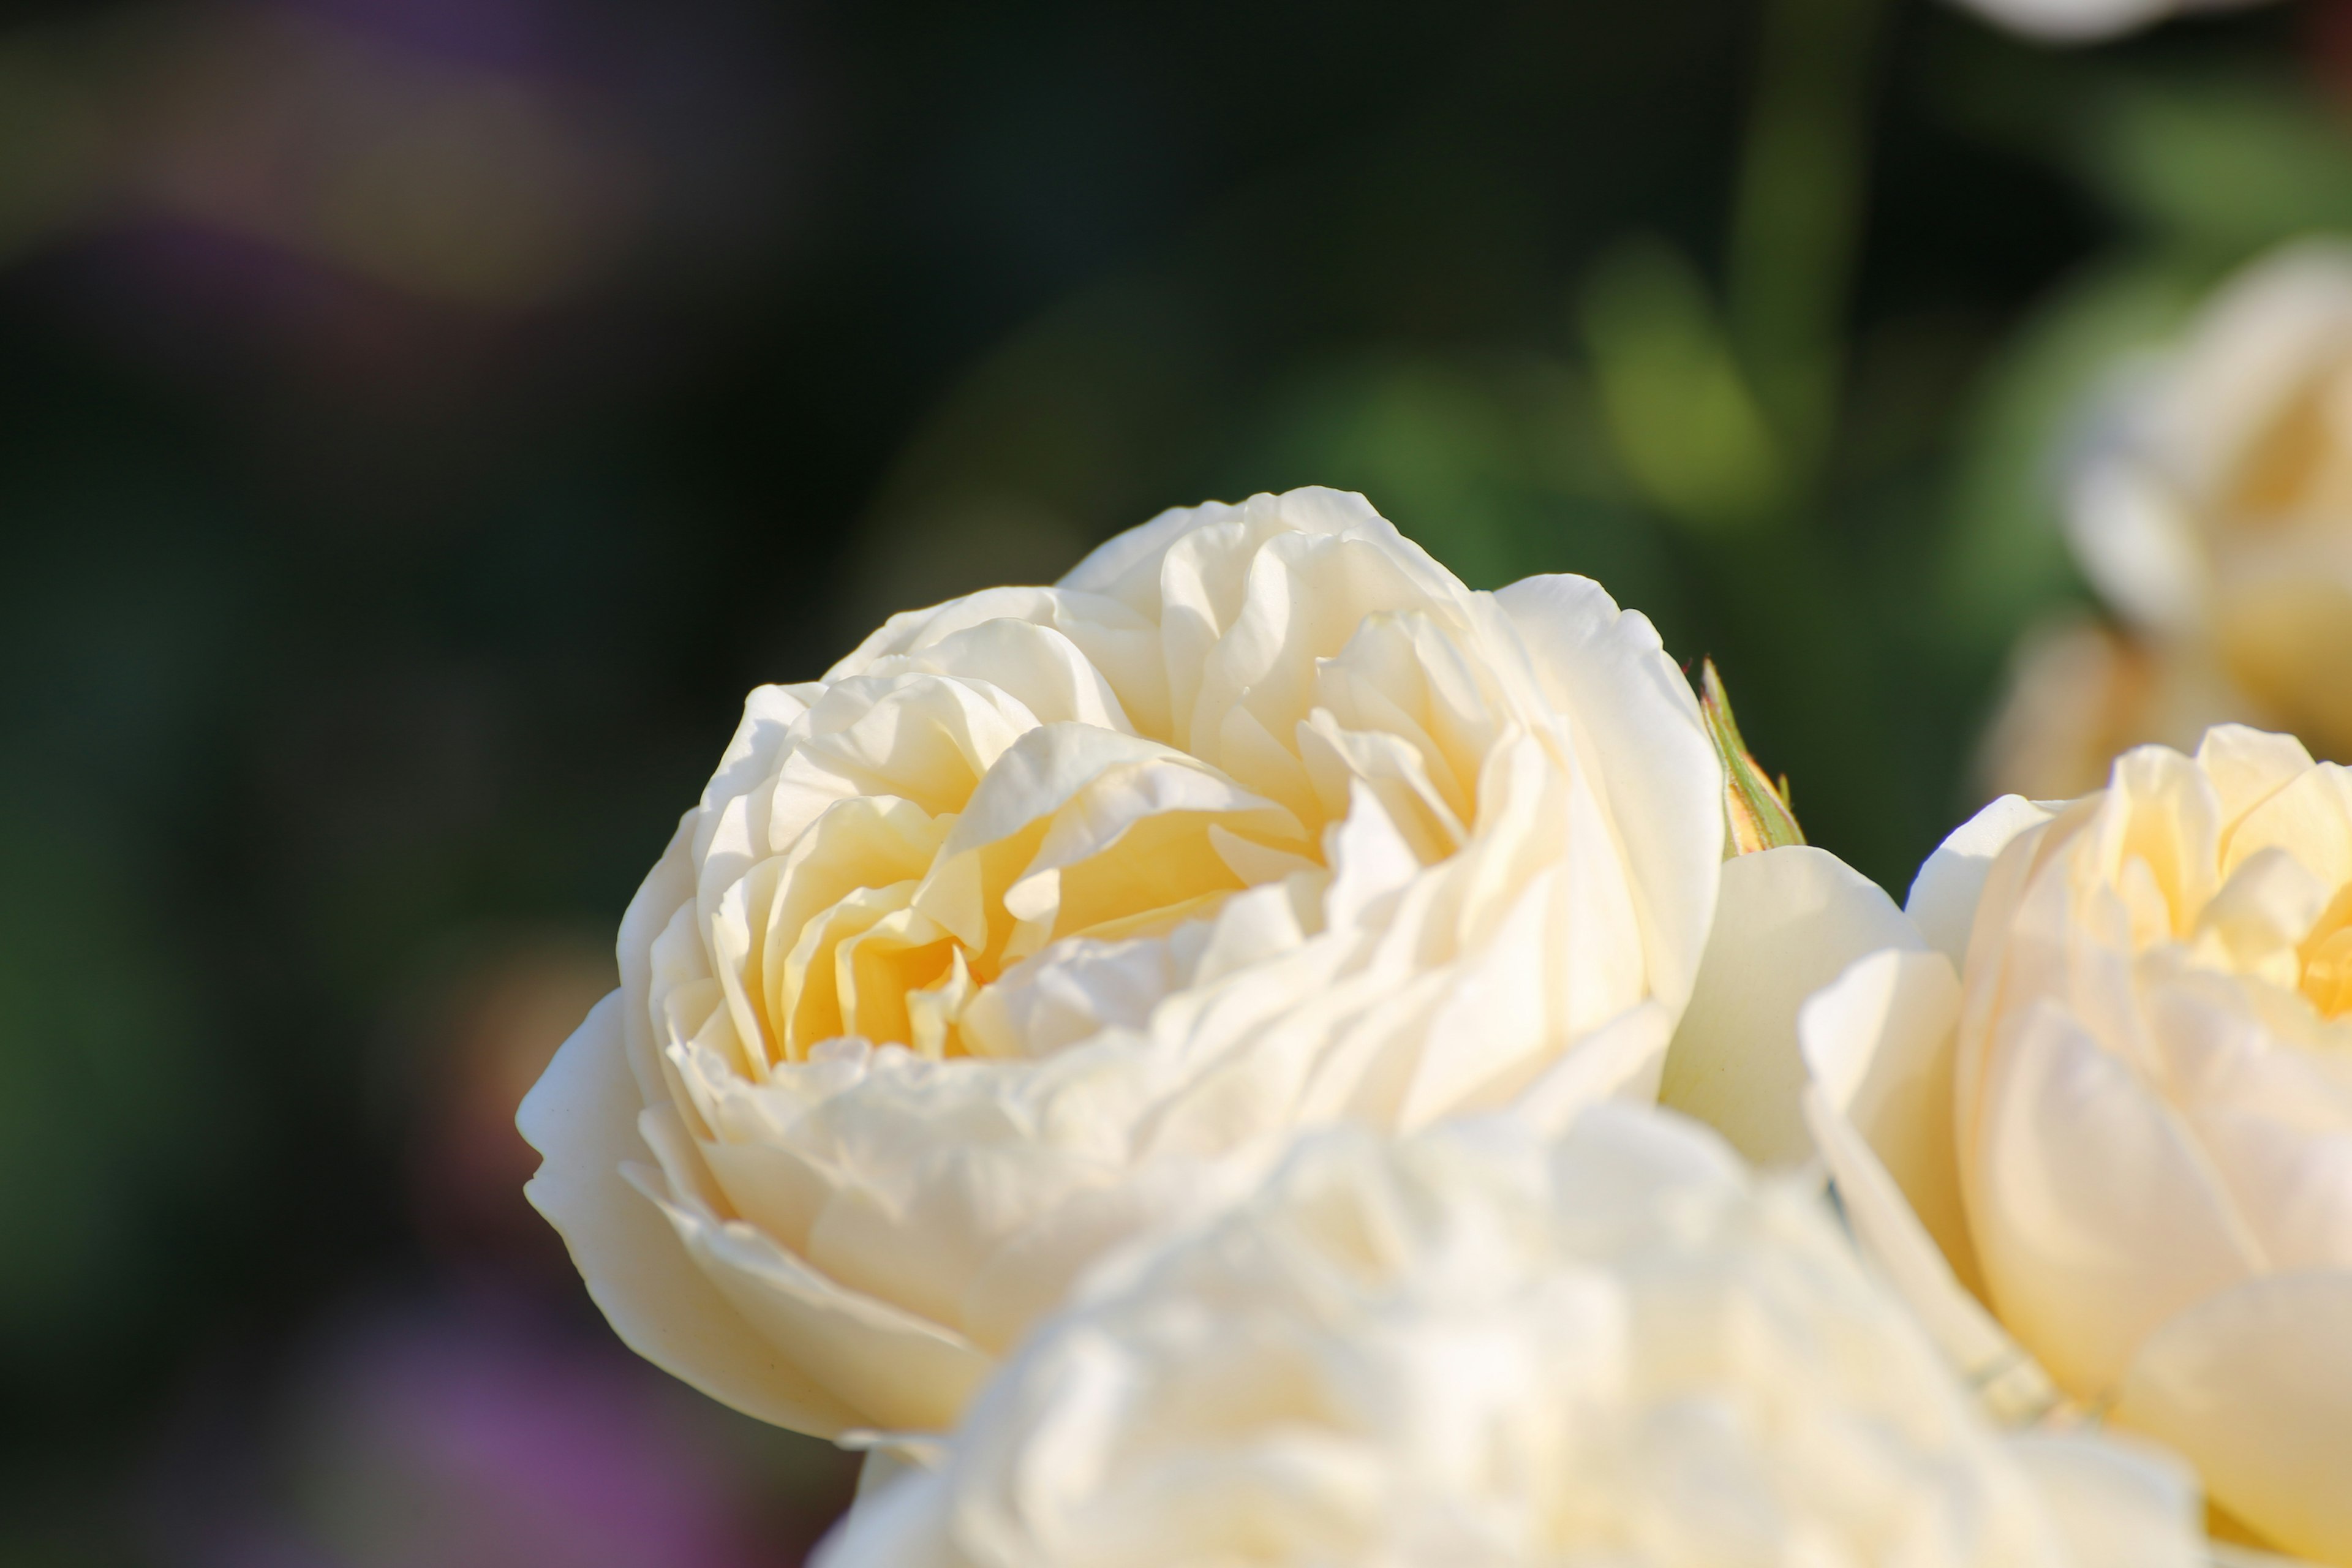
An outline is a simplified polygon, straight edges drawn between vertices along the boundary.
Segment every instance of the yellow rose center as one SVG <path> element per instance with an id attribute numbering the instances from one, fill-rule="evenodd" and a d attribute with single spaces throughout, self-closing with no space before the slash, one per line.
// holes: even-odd
<path id="1" fill-rule="evenodd" d="M 793 824 L 787 842 L 730 875 L 712 955 L 727 976 L 745 1047 L 768 1061 L 803 1060 L 817 1044 L 843 1036 L 906 1046 L 928 1057 L 1039 1055 L 1116 1024 L 1138 1027 L 1156 999 L 1183 986 L 1224 903 L 1244 890 L 1282 881 L 1290 896 L 1267 916 L 1301 937 L 1321 928 L 1325 829 L 1374 798 L 1399 853 L 1432 867 L 1468 841 L 1484 766 L 1507 719 L 1498 693 L 1430 616 L 1380 612 L 1329 628 L 1303 680 L 1261 680 L 1208 721 L 1196 713 L 1187 733 L 1139 734 L 1113 710 L 1042 721 L 1001 700 L 992 686 L 907 669 L 844 682 L 812 709 L 765 801 L 742 807 L 750 842 Z M 1034 641 L 1045 634 L 1017 626 L 990 635 Z"/>
<path id="2" fill-rule="evenodd" d="M 768 1012 L 784 1058 L 803 1058 L 814 1043 L 845 1035 L 908 1046 L 930 1057 L 996 1053 L 968 1025 L 971 1003 L 1014 964 L 1066 939 L 1107 945 L 1161 936 L 1188 921 L 1209 918 L 1234 892 L 1320 864 L 1318 844 L 1294 816 L 1181 755 L 1127 736 L 1069 734 L 1076 726 L 1050 726 L 1026 734 L 977 783 L 962 810 L 925 819 L 873 797 L 841 804 L 817 823 L 809 854 L 793 858 L 779 878 L 778 914 L 826 898 L 829 863 L 865 881 L 810 914 L 785 952 Z M 1028 816 L 1071 751 L 1108 746 L 1151 753 L 1104 767 L 1045 812 Z"/>
<path id="3" fill-rule="evenodd" d="M 2323 1017 L 2334 1020 L 2352 1011 L 2352 885 L 2339 891 L 2297 951 L 2302 963 L 2300 990 Z"/>

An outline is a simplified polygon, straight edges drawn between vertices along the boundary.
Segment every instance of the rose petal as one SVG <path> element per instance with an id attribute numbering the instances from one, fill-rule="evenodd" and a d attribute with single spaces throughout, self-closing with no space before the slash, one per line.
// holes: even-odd
<path id="1" fill-rule="evenodd" d="M 2263 1258 L 2186 1129 L 2127 1064 L 2105 1050 L 2072 1018 L 2044 1004 L 2016 1023 L 1988 1067 L 1977 1142 L 1960 1148 L 1964 1192 L 1980 1261 L 1997 1312 L 2071 1392 L 2093 1399 L 2112 1393 L 2142 1338 L 2176 1311 L 2263 1268 Z"/>
<path id="2" fill-rule="evenodd" d="M 2168 1321 L 2148 1337 L 2127 1372 L 2115 1419 L 2167 1442 L 2196 1463 L 2215 1500 L 2281 1547 L 2324 1562 L 2352 1564 L 2352 1271 L 2316 1271 L 2260 1279 L 2214 1296 Z"/>
<path id="3" fill-rule="evenodd" d="M 2051 818 L 2050 810 L 2016 795 L 2005 795 L 1990 804 L 1948 837 L 1922 865 L 1907 894 L 1905 910 L 1930 946 L 1945 954 L 1956 970 L 1963 969 L 1978 908 L 1996 857 L 2018 835 Z"/>
<path id="4" fill-rule="evenodd" d="M 2074 1432 L 2032 1432 L 2011 1436 L 2007 1442 L 2042 1496 L 2066 1546 L 2071 1568 L 2197 1568 L 2196 1538 L 2201 1533 L 2200 1498 L 2195 1475 L 2169 1454 L 2108 1436 L 2095 1439 Z"/>
<path id="5" fill-rule="evenodd" d="M 1714 915 L 1722 862 L 1721 769 L 1704 731 L 1688 682 L 1666 655 L 1653 624 L 1638 612 L 1621 610 L 1599 584 L 1580 577 L 1544 574 L 1498 589 L 1493 599 L 1518 633 L 1544 689 L 1560 710 L 1575 715 L 1581 740 L 1578 755 L 1605 804 L 1639 897 L 1641 930 L 1653 993 L 1673 1009 L 1689 1000 Z"/>
<path id="6" fill-rule="evenodd" d="M 1767 1163 L 1801 1163 L 1813 1152 L 1801 1105 L 1807 1076 L 1796 1033 L 1800 1005 L 1857 958 L 1883 948 L 1921 949 L 1921 936 L 1883 890 L 1824 850 L 1790 845 L 1724 862 L 1718 915 L 1691 1001 L 1668 1051 L 1659 1101 L 1715 1126 L 1750 1161 Z"/>
<path id="7" fill-rule="evenodd" d="M 631 1190 L 623 1164 L 648 1157 L 636 1126 L 643 1101 L 624 1055 L 620 1024 L 622 993 L 616 991 L 592 1011 L 521 1104 L 517 1125 L 544 1161 L 524 1193 L 562 1235 L 596 1304 L 630 1349 L 711 1396 L 764 1421 L 813 1432 L 834 1431 L 852 1421 L 851 1409 L 759 1336 L 706 1276 L 688 1262 L 676 1233 L 655 1205 Z"/>

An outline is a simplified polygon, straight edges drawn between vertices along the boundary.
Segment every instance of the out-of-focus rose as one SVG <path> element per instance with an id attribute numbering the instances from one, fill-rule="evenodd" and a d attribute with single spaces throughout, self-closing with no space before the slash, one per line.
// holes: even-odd
<path id="1" fill-rule="evenodd" d="M 624 921 L 621 985 L 562 1049 L 520 1115 L 545 1163 L 530 1188 L 625 1341 L 678 1376 L 755 1415 L 816 1434 L 945 1428 L 997 1356 L 1108 1246 L 1246 1189 L 1299 1124 L 1349 1119 L 1391 1130 L 1509 1102 L 1554 1117 L 1610 1095 L 1653 1096 L 1667 1037 L 1688 996 L 1720 876 L 1721 777 L 1689 689 L 1647 623 L 1580 578 L 1548 577 L 1473 594 L 1353 495 L 1309 489 L 1169 513 L 1103 546 L 1053 588 L 1000 588 L 895 618 L 819 682 L 754 691 L 741 730 Z"/>
<path id="2" fill-rule="evenodd" d="M 2352 756 L 2352 245 L 2305 241 L 2259 261 L 2217 292 L 2178 350 L 2132 387 L 2074 473 L 2068 500 L 2069 537 L 2083 568 L 2111 607 L 2165 658 L 2200 661 L 2241 693 L 2238 716 L 2297 733 L 2327 755 Z"/>
<path id="3" fill-rule="evenodd" d="M 2118 37 L 2143 28 L 2176 14 L 2238 9 L 2261 0 L 1958 0 L 1964 7 L 2021 35 L 2047 43 L 2078 45 Z"/>
<path id="4" fill-rule="evenodd" d="M 2115 757 L 2136 745 L 2153 742 L 2190 749 L 2212 724 L 2243 718 L 2252 707 L 2200 650 L 2137 635 L 2076 614 L 2030 627 L 2011 655 L 2006 693 L 1979 747 L 1976 772 L 1981 799 L 2011 794 L 2041 800 L 2074 798 L 2103 786 Z"/>
<path id="5" fill-rule="evenodd" d="M 2011 1414 L 2065 1398 L 2169 1443 L 2197 1463 L 2216 1502 L 2280 1547 L 2352 1565 L 2352 772 L 2314 762 L 2295 740 L 2231 726 L 2211 730 L 2194 757 L 2151 746 L 2119 758 L 2106 790 L 2055 809 L 2004 797 L 1956 833 L 1923 868 L 1909 897 L 1910 928 L 1803 1005 L 1797 1029 L 1812 1081 L 1805 1110 L 1854 1227 L 1950 1351 Z M 1778 1068 L 1749 1079 L 1767 1092 L 1719 1103 L 1785 1126 Z M 1727 879 L 1719 932 L 1769 922 L 1769 914 L 1741 919 Z M 1711 1057 L 1738 1061 L 1741 1047 L 1726 1028 Z"/>
<path id="6" fill-rule="evenodd" d="M 2195 1493 L 2179 1469 L 2082 1437 L 2000 1438 L 1898 1303 L 1870 1280 L 1811 1192 L 1795 1184 L 1758 1185 L 1696 1125 L 1651 1110 L 1602 1106 L 1549 1142 L 1508 1117 L 1452 1123 L 1401 1142 L 1343 1129 L 1311 1134 L 1262 1194 L 1200 1231 L 1107 1265 L 1075 1308 L 1045 1322 L 977 1405 L 938 1469 L 904 1478 L 859 1506 L 817 1560 L 827 1568 L 1043 1568 L 1223 1563 L 1515 1568 L 1572 1564 L 2180 1565 L 2193 1561 Z"/>

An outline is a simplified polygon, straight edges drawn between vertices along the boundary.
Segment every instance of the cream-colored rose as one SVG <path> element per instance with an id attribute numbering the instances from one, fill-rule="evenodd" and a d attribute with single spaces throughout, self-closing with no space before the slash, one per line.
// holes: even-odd
<path id="1" fill-rule="evenodd" d="M 2215 294 L 2176 352 L 2139 378 L 2077 468 L 2068 496 L 2068 531 L 2078 560 L 2105 599 L 2165 660 L 2206 664 L 2209 686 L 2226 682 L 2241 692 L 2239 715 L 2298 733 L 2327 755 L 2352 756 L 2352 245 L 2305 241 L 2254 264 Z"/>
<path id="2" fill-rule="evenodd" d="M 937 1469 L 903 1478 L 861 1504 L 818 1560 L 828 1568 L 1187 1568 L 1212 1563 L 1374 1568 L 1720 1568 L 1727 1564 L 2189 1568 L 2196 1548 L 2194 1489 L 2176 1466 L 2082 1438 L 2002 1439 L 1900 1306 L 1867 1278 L 1811 1190 L 1757 1184 L 1696 1125 L 1654 1110 L 1601 1107 L 1550 1142 L 1507 1116 L 1454 1123 L 1391 1142 L 1352 1129 L 1311 1133 L 1261 1194 L 1202 1230 L 1106 1265 L 1074 1309 L 1046 1321 L 978 1403 Z"/>
<path id="3" fill-rule="evenodd" d="M 1909 926 L 1804 1005 L 1796 1027 L 1811 1083 L 1806 1110 L 1853 1226 L 1948 1347 L 2007 1415 L 2027 1417 L 2063 1400 L 2160 1438 L 2194 1460 L 2219 1505 L 2283 1549 L 2352 1565 L 2352 772 L 2314 762 L 2294 740 L 2232 726 L 2211 730 L 2194 757 L 2151 746 L 2119 758 L 2106 790 L 2054 808 L 2006 797 L 1961 828 L 1923 868 L 1909 897 Z M 1721 1096 L 1733 1131 L 1753 1142 L 1786 1138 L 1788 1071 L 1783 1037 L 1743 1042 L 1727 1027 L 1708 1040 L 1709 1060 L 1777 1062 L 1743 1070 L 1755 1094 Z M 1774 918 L 1727 881 L 1717 931 L 1770 930 Z"/>
<path id="4" fill-rule="evenodd" d="M 711 784 L 632 904 L 620 937 L 622 984 L 564 1048 L 520 1115 L 545 1163 L 530 1189 L 626 1342 L 687 1381 L 755 1415 L 815 1434 L 944 1429 L 1000 1353 L 1109 1245 L 1247 1190 L 1297 1124 L 1349 1119 L 1392 1130 L 1511 1101 L 1555 1116 L 1611 1094 L 1649 1099 L 1702 948 L 1720 873 L 1720 775 L 1688 687 L 1647 624 L 1580 578 L 1532 578 L 1493 595 L 1469 591 L 1353 495 L 1309 489 L 1169 513 L 1106 544 L 1053 588 L 1002 588 L 895 618 L 819 682 L 759 689 Z"/>

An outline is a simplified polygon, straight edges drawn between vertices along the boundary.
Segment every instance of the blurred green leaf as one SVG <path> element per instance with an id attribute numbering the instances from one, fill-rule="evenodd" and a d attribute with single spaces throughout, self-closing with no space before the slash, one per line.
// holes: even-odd
<path id="1" fill-rule="evenodd" d="M 2191 82 L 2142 79 L 2117 82 L 2090 100 L 2090 115 L 2077 155 L 2089 184 L 2116 206 L 2156 233 L 2202 254 L 2229 261 L 2312 228 L 2352 228 L 2352 132 L 2338 111 L 2302 85 L 2283 79 L 2239 77 Z"/>
<path id="2" fill-rule="evenodd" d="M 1698 273 L 1677 251 L 1654 239 L 1634 239 L 1609 250 L 1588 276 L 1577 304 L 1610 431 L 1625 470 L 1644 496 L 1664 513 L 1706 534 L 1745 531 L 1782 509 L 1790 499 L 1791 476 L 1757 399 L 1742 374 L 1714 302 Z"/>
<path id="3" fill-rule="evenodd" d="M 133 852 L 26 800 L 0 798 L 0 1005 L 9 1046 L 0 1052 L 0 1351 L 20 1373 L 103 1344 L 106 1336 L 145 1314 L 149 1293 L 165 1285 L 152 1266 L 163 1258 L 158 1209 L 200 1190 L 212 1178 L 222 1137 L 220 1080 L 198 1049 L 197 1010 L 189 978 L 152 928 Z"/>

